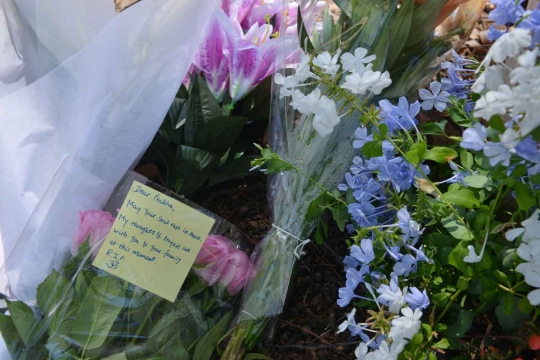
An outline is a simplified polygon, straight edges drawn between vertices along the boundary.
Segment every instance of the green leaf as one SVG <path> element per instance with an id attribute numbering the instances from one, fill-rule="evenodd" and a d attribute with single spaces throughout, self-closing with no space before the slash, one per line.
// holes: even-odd
<path id="1" fill-rule="evenodd" d="M 305 218 L 306 222 L 312 222 L 316 220 L 321 216 L 322 210 L 320 207 L 322 201 L 324 197 L 324 194 L 322 194 L 319 196 L 311 202 L 306 213 Z"/>
<path id="2" fill-rule="evenodd" d="M 466 226 L 461 223 L 457 218 L 455 214 L 452 214 L 442 219 L 442 224 L 454 238 L 465 241 L 469 241 L 474 239 L 474 235 L 468 230 Z"/>
<path id="3" fill-rule="evenodd" d="M 489 179 L 487 176 L 483 175 L 474 175 L 470 176 L 465 176 L 464 180 L 468 187 L 477 188 L 481 189 L 487 187 L 485 186 L 489 183 Z"/>
<path id="4" fill-rule="evenodd" d="M 422 328 L 425 332 L 426 333 L 426 337 L 429 338 L 432 336 L 432 329 L 430 325 L 425 323 L 422 323 Z"/>
<path id="5" fill-rule="evenodd" d="M 246 124 L 248 119 L 244 117 L 230 116 L 218 116 L 207 121 L 199 127 L 193 137 L 193 142 L 191 146 L 217 154 L 219 158 L 222 155 L 229 149 L 240 134 L 244 125 Z"/>
<path id="6" fill-rule="evenodd" d="M 186 328 L 188 324 L 187 317 L 188 319 L 190 308 L 194 306 L 187 300 L 183 301 L 178 301 L 169 308 L 153 325 L 148 335 L 148 339 L 139 345 L 127 346 L 126 351 L 127 359 L 137 359 L 144 358 L 165 352 L 172 344 L 182 339 L 182 330 Z"/>
<path id="7" fill-rule="evenodd" d="M 198 171 L 201 171 L 216 160 L 215 156 L 211 153 L 207 151 L 200 149 L 182 145 L 180 148 L 181 152 L 180 153 L 181 162 L 182 161 L 187 163 Z"/>
<path id="8" fill-rule="evenodd" d="M 422 132 L 427 135 L 440 135 L 445 133 L 445 126 L 447 122 L 446 120 L 443 120 L 439 122 L 428 123 L 424 124 L 423 130 Z"/>
<path id="9" fill-rule="evenodd" d="M 505 332 L 510 332 L 522 327 L 524 322 L 530 318 L 529 314 L 525 313 L 521 311 L 518 305 L 518 299 L 511 294 L 507 294 L 510 295 L 509 297 L 505 295 L 502 302 L 495 308 L 495 312 L 497 319 L 499 323 L 502 327 Z M 505 313 L 505 308 L 510 312 L 509 314 Z M 513 298 L 510 300 L 510 296 Z M 505 304 L 506 301 L 509 304 Z"/>
<path id="10" fill-rule="evenodd" d="M 336 51 L 339 46 L 339 42 L 341 35 L 342 26 L 334 24 L 334 20 L 330 14 L 329 8 L 324 11 L 323 22 L 322 41 L 321 48 L 323 50 L 329 51 L 332 53 Z M 313 35 L 315 41 L 315 36 L 318 36 L 319 31 L 314 31 Z M 315 48 L 316 47 L 314 43 Z"/>
<path id="11" fill-rule="evenodd" d="M 74 349 L 70 349 L 69 351 L 64 352 L 61 354 L 56 358 L 53 359 L 57 360 L 81 360 L 81 358 L 79 357 Z"/>
<path id="12" fill-rule="evenodd" d="M 404 46 L 410 31 L 414 7 L 414 0 L 404 0 L 400 7 L 395 13 L 390 22 L 390 43 L 387 62 L 387 67 L 391 67 L 399 56 Z"/>
<path id="13" fill-rule="evenodd" d="M 75 292 L 68 280 L 57 272 L 53 270 L 43 283 L 38 286 L 37 293 L 37 302 L 44 315 L 44 320 L 47 325 L 49 333 L 49 338 L 47 344 L 47 348 L 53 356 L 57 356 L 69 347 L 68 335 L 71 325 L 71 319 L 68 319 L 68 315 L 71 309 L 71 306 L 75 298 Z M 82 287 L 81 283 L 83 278 L 89 273 L 83 270 L 77 275 L 77 284 Z M 80 289 L 83 295 L 87 289 Z"/>
<path id="14" fill-rule="evenodd" d="M 381 24 L 383 19 L 384 11 L 382 8 L 382 4 L 377 0 L 368 1 L 364 0 L 358 0 L 353 10 L 352 22 L 355 24 L 364 23 L 362 30 L 350 49 L 347 49 L 354 51 L 355 48 L 362 47 L 368 49 L 372 48 L 381 29 Z"/>
<path id="15" fill-rule="evenodd" d="M 0 313 L 0 331 L 3 339 L 10 354 L 12 359 L 18 359 L 19 355 L 24 349 L 24 342 L 16 328 L 11 317 Z"/>
<path id="16" fill-rule="evenodd" d="M 383 142 L 380 140 L 376 141 L 374 141 L 365 143 L 361 150 L 363 155 L 367 157 L 368 158 L 381 156 L 383 155 L 383 151 L 382 146 Z"/>
<path id="17" fill-rule="evenodd" d="M 507 276 L 504 272 L 498 270 L 494 270 L 493 275 L 494 273 L 495 278 L 503 283 L 503 284 L 510 285 L 510 283 Z"/>
<path id="18" fill-rule="evenodd" d="M 426 154 L 427 146 L 425 142 L 420 142 L 418 143 L 414 143 L 406 154 L 406 159 L 410 162 L 415 165 L 418 165 L 425 155 Z"/>
<path id="19" fill-rule="evenodd" d="M 352 2 L 349 0 L 335 0 L 334 3 L 349 17 L 353 16 L 352 15 Z"/>
<path id="20" fill-rule="evenodd" d="M 351 215 L 349 214 L 347 206 L 341 203 L 337 203 L 329 207 L 333 217 L 333 219 L 336 223 L 339 229 L 342 233 L 345 229 L 346 222 L 351 219 Z"/>
<path id="21" fill-rule="evenodd" d="M 434 22 L 446 0 L 435 0 L 431 1 L 426 1 L 415 9 L 413 14 L 411 31 L 409 33 L 405 46 L 409 46 L 417 44 L 423 41 L 431 32 L 433 28 Z"/>
<path id="22" fill-rule="evenodd" d="M 456 285 L 458 289 L 463 291 L 467 290 L 469 283 L 469 279 L 463 276 L 460 276 L 458 279 L 457 285 Z"/>
<path id="23" fill-rule="evenodd" d="M 479 201 L 471 190 L 465 189 L 460 190 L 452 191 L 445 193 L 441 195 L 441 199 L 447 201 L 452 204 L 466 208 L 477 208 L 481 205 Z"/>
<path id="24" fill-rule="evenodd" d="M 443 307 L 447 304 L 451 296 L 449 293 L 438 293 L 433 296 L 433 301 L 437 306 L 442 308 Z"/>
<path id="25" fill-rule="evenodd" d="M 514 304 L 514 296 L 510 293 L 505 293 L 502 297 L 500 303 L 502 306 L 503 313 L 506 315 L 511 315 L 513 310 Z"/>
<path id="26" fill-rule="evenodd" d="M 520 298 L 518 302 L 518 308 L 524 313 L 528 314 L 533 310 L 535 309 L 535 305 L 534 307 L 530 302 L 527 297 L 522 297 L 524 298 Z"/>
<path id="27" fill-rule="evenodd" d="M 22 301 L 16 301 L 12 302 L 7 302 L 7 306 L 13 323 L 19 334 L 22 340 L 27 347 L 30 347 L 38 343 L 45 332 L 45 328 L 39 320 L 35 318 L 34 314 L 31 308 Z"/>
<path id="28" fill-rule="evenodd" d="M 527 211 L 534 207 L 536 203 L 536 199 L 530 192 L 526 185 L 519 181 L 515 181 L 514 188 L 516 196 L 516 200 L 521 210 Z"/>
<path id="29" fill-rule="evenodd" d="M 466 334 L 470 329 L 472 325 L 474 314 L 469 311 L 461 310 L 458 315 L 457 321 L 453 325 L 449 326 L 447 334 L 451 337 L 460 337 Z"/>
<path id="30" fill-rule="evenodd" d="M 415 354 L 422 345 L 423 341 L 423 336 L 421 332 L 416 334 L 415 334 L 407 345 L 407 348 L 411 353 Z"/>
<path id="31" fill-rule="evenodd" d="M 300 47 L 304 49 L 305 52 L 312 52 L 314 49 L 313 45 L 309 37 L 309 34 L 304 23 L 303 18 L 301 12 L 301 8 L 299 5 L 297 13 L 297 34 L 299 34 L 300 46 Z M 310 29 L 311 32 L 314 29 Z"/>
<path id="32" fill-rule="evenodd" d="M 196 75 L 194 79 L 192 88 L 188 102 L 188 107 L 185 126 L 185 141 L 187 146 L 194 146 L 195 139 L 200 128 L 212 119 L 222 115 L 221 107 L 208 87 L 207 83 L 202 76 Z"/>
<path id="33" fill-rule="evenodd" d="M 85 264 L 81 264 L 84 258 L 85 259 L 87 254 L 90 250 L 90 246 L 88 242 L 89 235 L 86 240 L 80 245 L 76 255 L 69 260 L 64 267 L 64 271 L 62 273 L 64 277 L 69 279 L 73 277 L 76 273 L 79 267 L 80 266 L 84 267 L 86 264 L 90 263 L 91 259 L 90 257 L 87 258 Z"/>
<path id="34" fill-rule="evenodd" d="M 464 168 L 469 168 L 472 166 L 474 162 L 473 155 L 465 149 L 460 149 L 460 159 L 462 166 L 466 167 Z"/>
<path id="35" fill-rule="evenodd" d="M 449 348 L 450 346 L 450 345 L 449 341 L 445 338 L 442 339 L 436 343 L 432 345 L 432 349 L 433 348 L 444 350 Z"/>
<path id="36" fill-rule="evenodd" d="M 212 172 L 208 181 L 208 186 L 210 186 L 226 181 L 236 178 L 247 176 L 253 176 L 259 174 L 255 171 L 249 171 L 251 167 L 250 165 L 252 160 L 256 159 L 256 156 L 241 156 L 241 157 L 227 161 L 222 165 L 218 167 Z"/>
<path id="37" fill-rule="evenodd" d="M 468 249 L 466 244 L 463 240 L 455 247 L 449 255 L 448 260 L 449 264 L 457 268 L 458 269 L 463 271 L 463 270 L 466 265 L 467 264 L 463 261 L 464 257 L 468 255 Z"/>
<path id="38" fill-rule="evenodd" d="M 494 117 L 493 115 L 489 121 L 489 126 L 498 131 L 499 132 L 505 132 L 506 128 L 502 119 L 499 115 L 495 115 Z"/>
<path id="39" fill-rule="evenodd" d="M 231 310 L 222 318 L 204 335 L 201 338 L 197 343 L 194 354 L 194 359 L 206 360 L 210 359 L 211 356 L 218 344 L 219 339 L 225 334 L 233 318 L 233 311 Z"/>
<path id="40" fill-rule="evenodd" d="M 111 276 L 107 275 L 94 277 L 71 328 L 72 339 L 85 349 L 90 350 L 100 347 L 105 341 L 109 335 L 109 332 L 116 318 L 122 309 L 125 299 L 125 293 L 119 281 Z"/>
<path id="41" fill-rule="evenodd" d="M 424 157 L 425 160 L 430 160 L 434 161 L 438 163 L 446 163 L 451 160 L 455 159 L 458 155 L 456 151 L 452 149 L 445 147 L 435 147 L 430 150 L 427 153 Z"/>

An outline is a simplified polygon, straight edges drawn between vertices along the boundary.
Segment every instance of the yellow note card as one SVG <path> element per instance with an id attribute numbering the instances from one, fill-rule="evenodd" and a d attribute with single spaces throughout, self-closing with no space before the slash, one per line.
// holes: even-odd
<path id="1" fill-rule="evenodd" d="M 140 183 L 134 182 L 130 189 L 110 232 L 104 242 L 95 260 L 93 265 L 170 301 L 174 302 L 183 283 L 213 225 L 215 220 L 180 202 Z"/>

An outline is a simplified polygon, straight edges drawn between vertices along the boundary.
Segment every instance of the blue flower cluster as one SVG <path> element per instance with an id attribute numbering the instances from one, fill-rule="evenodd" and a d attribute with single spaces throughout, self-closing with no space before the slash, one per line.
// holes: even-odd
<path id="1" fill-rule="evenodd" d="M 442 62 L 441 68 L 447 70 L 447 77 L 442 79 L 441 82 L 436 81 L 430 82 L 430 89 L 420 89 L 419 93 L 420 97 L 423 101 L 421 105 L 422 109 L 427 110 L 431 110 L 434 108 L 441 112 L 446 109 L 450 96 L 454 96 L 460 99 L 467 99 L 470 91 L 470 87 L 474 81 L 470 80 L 465 80 L 462 75 L 463 73 L 474 72 L 474 70 L 468 69 L 467 66 L 477 63 L 475 60 L 466 59 L 462 57 L 454 50 L 452 50 L 452 61 Z M 465 109 L 469 113 L 473 107 L 473 102 L 467 102 Z"/>
<path id="2" fill-rule="evenodd" d="M 452 62 L 448 61 L 441 64 L 441 68 L 447 70 L 447 78 L 441 79 L 442 89 L 449 93 L 450 95 L 455 96 L 460 99 L 466 99 L 470 92 L 470 87 L 474 82 L 474 80 L 464 80 L 461 73 L 473 72 L 475 71 L 465 67 L 478 63 L 477 61 L 463 58 L 456 51 L 452 49 Z"/>
<path id="3" fill-rule="evenodd" d="M 355 157 L 349 171 L 345 175 L 346 183 L 338 186 L 339 190 L 350 192 L 356 201 L 347 206 L 354 223 L 348 226 L 349 232 L 354 232 L 355 228 L 369 228 L 369 235 L 351 248 L 350 253 L 344 260 L 346 271 L 346 286 L 339 289 L 338 306 L 345 307 L 355 299 L 374 301 L 388 306 L 389 310 L 396 313 L 407 303 L 412 309 L 426 309 L 430 303 L 427 293 L 414 287 L 400 289 L 398 285 L 398 277 L 417 272 L 419 262 L 430 261 L 423 251 L 423 246 L 416 247 L 422 232 L 419 224 L 413 220 L 405 206 L 397 211 L 388 202 L 392 194 L 408 190 L 415 184 L 415 179 L 430 173 L 428 165 L 420 164 L 421 173 L 411 164 L 399 155 L 391 142 L 384 140 L 382 146 L 384 155 L 367 159 L 361 155 Z M 408 131 L 416 128 L 416 117 L 420 109 L 419 101 L 411 104 L 403 96 L 395 106 L 387 100 L 379 101 L 381 122 L 387 125 L 389 133 L 393 134 L 400 130 Z M 376 258 L 375 251 L 395 261 L 388 285 L 387 276 L 374 263 Z M 366 127 L 360 127 L 355 132 L 354 149 L 360 149 L 368 142 L 373 141 L 373 136 Z M 368 330 L 351 320 L 349 324 L 349 331 L 375 347 L 383 338 L 368 342 Z M 371 293 L 372 297 L 356 295 L 356 292 L 360 284 Z M 375 299 L 375 291 L 379 294 Z"/>
<path id="4" fill-rule="evenodd" d="M 424 89 L 420 89 L 419 93 L 420 97 L 423 101 L 421 105 L 424 110 L 431 110 L 434 108 L 441 112 L 445 110 L 450 96 L 454 96 L 460 99 L 467 99 L 470 92 L 470 87 L 474 81 L 464 79 L 462 74 L 475 71 L 467 68 L 467 66 L 477 63 L 475 60 L 466 59 L 462 57 L 454 50 L 452 50 L 452 61 L 442 62 L 441 68 L 447 70 L 447 77 L 441 79 L 441 82 L 435 81 L 430 84 L 430 90 Z M 466 103 L 465 110 L 469 113 L 473 108 L 474 104 L 470 101 Z"/>
<path id="5" fill-rule="evenodd" d="M 505 166 L 510 166 L 512 155 L 516 155 L 520 158 L 519 162 L 513 164 L 508 170 L 509 175 L 514 169 L 516 165 L 523 164 L 527 167 L 527 171 L 530 176 L 540 173 L 540 146 L 531 135 L 518 142 L 495 142 L 487 141 L 488 131 L 486 127 L 479 123 L 475 123 L 474 127 L 466 129 L 463 134 L 462 140 L 460 146 L 465 149 L 479 151 L 483 151 L 485 156 L 489 158 L 490 165 L 494 166 L 501 164 Z M 510 129 L 520 116 L 513 118 L 504 125 Z"/>
<path id="6" fill-rule="evenodd" d="M 495 22 L 499 27 L 506 27 L 506 30 L 501 30 L 493 25 L 490 26 L 487 36 L 490 41 L 494 41 L 508 31 L 512 25 L 517 23 L 517 28 L 532 30 L 533 44 L 540 43 L 540 7 L 535 8 L 537 9 L 525 11 L 523 4 L 524 0 L 491 0 L 491 3 L 497 7 L 489 13 L 488 19 Z"/>

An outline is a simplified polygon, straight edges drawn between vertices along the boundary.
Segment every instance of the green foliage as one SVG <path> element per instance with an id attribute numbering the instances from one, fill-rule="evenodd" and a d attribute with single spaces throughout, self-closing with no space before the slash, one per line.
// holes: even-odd
<path id="1" fill-rule="evenodd" d="M 363 147 L 362 148 L 362 155 L 363 155 L 367 158 L 382 156 L 383 154 L 382 144 L 383 144 L 382 140 L 378 140 L 374 141 L 365 143 Z"/>
<path id="2" fill-rule="evenodd" d="M 197 343 L 194 354 L 194 359 L 206 360 L 210 359 L 213 352 L 219 343 L 220 338 L 225 334 L 234 315 L 233 311 L 231 310 L 206 333 Z"/>
<path id="3" fill-rule="evenodd" d="M 8 302 L 9 317 L 0 313 L 0 330 L 12 358 L 19 360 L 52 359 L 57 360 L 73 360 L 106 359 L 112 360 L 173 359 L 185 360 L 194 359 L 209 359 L 216 349 L 218 342 L 226 332 L 233 318 L 233 312 L 222 306 L 232 300 L 221 289 L 204 286 L 195 274 L 189 274 L 184 284 L 186 294 L 171 303 L 116 277 L 102 272 L 84 260 L 89 250 L 87 242 L 79 248 L 79 254 L 66 264 L 61 273 L 54 271 L 39 286 L 36 295 L 38 308 L 32 309 L 23 302 Z M 74 281 L 70 281 L 63 275 L 74 268 L 80 269 L 74 276 Z M 218 298 L 221 302 L 211 301 Z"/>
<path id="4" fill-rule="evenodd" d="M 179 91 L 172 104 L 161 127 L 141 161 L 143 163 L 152 163 L 157 165 L 167 186 L 180 194 L 188 195 L 205 186 L 210 186 L 237 177 L 252 175 L 249 164 L 255 157 L 245 154 L 252 146 L 254 133 L 260 133 L 263 127 L 260 122 L 268 121 L 271 85 L 270 77 L 264 81 L 248 95 L 235 104 L 226 99 L 221 103 L 216 100 L 203 77 L 198 75 L 192 78 L 189 91 L 184 87 Z"/>
<path id="5" fill-rule="evenodd" d="M 475 195 L 471 190 L 465 189 L 450 191 L 441 195 L 441 199 L 447 201 L 452 204 L 466 208 L 479 208 L 480 204 L 479 200 L 475 196 Z"/>
<path id="6" fill-rule="evenodd" d="M 456 158 L 458 155 L 456 151 L 452 149 L 445 147 L 435 147 L 431 149 L 430 149 L 424 157 L 425 160 L 430 160 L 434 161 L 438 163 L 446 163 Z"/>

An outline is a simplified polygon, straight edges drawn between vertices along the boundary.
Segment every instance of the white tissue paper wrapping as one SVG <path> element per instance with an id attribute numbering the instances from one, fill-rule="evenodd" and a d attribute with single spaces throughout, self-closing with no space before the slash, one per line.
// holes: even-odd
<path id="1" fill-rule="evenodd" d="M 159 127 L 186 73 L 198 46 L 198 37 L 219 0 L 144 0 L 115 16 L 113 0 L 0 0 L 0 267 L 0 291 L 13 298 L 31 302 L 35 297 L 36 288 L 54 268 L 59 269 L 69 255 L 70 243 L 77 227 L 79 211 L 101 208 L 120 179 L 145 151 Z"/>
<path id="2" fill-rule="evenodd" d="M 29 84 L 40 78 L 88 43 L 115 15 L 113 1 L 109 0 L 43 0 L 39 1 L 19 0 L 0 0 L 0 98 Z"/>

